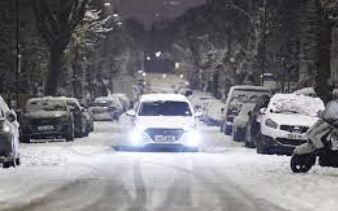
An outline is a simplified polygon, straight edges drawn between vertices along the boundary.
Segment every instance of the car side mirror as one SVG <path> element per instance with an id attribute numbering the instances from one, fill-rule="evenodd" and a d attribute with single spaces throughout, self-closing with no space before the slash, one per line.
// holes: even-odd
<path id="1" fill-rule="evenodd" d="M 203 116 L 203 113 L 198 111 L 194 114 L 194 117 L 199 118 Z"/>
<path id="2" fill-rule="evenodd" d="M 323 111 L 321 110 L 319 110 L 317 114 L 318 117 L 321 118 L 322 118 L 323 114 Z"/>
<path id="3" fill-rule="evenodd" d="M 11 122 L 13 122 L 17 120 L 17 116 L 15 112 L 13 110 L 9 110 L 11 111 L 8 111 L 6 115 L 6 119 Z"/>
<path id="4" fill-rule="evenodd" d="M 261 115 L 265 115 L 267 109 L 265 108 L 261 108 L 259 114 Z"/>
<path id="5" fill-rule="evenodd" d="M 248 114 L 249 117 L 253 116 L 252 115 L 252 111 L 249 111 Z"/>
<path id="6" fill-rule="evenodd" d="M 136 113 L 135 110 L 128 110 L 126 113 L 127 116 L 132 117 L 136 117 Z"/>

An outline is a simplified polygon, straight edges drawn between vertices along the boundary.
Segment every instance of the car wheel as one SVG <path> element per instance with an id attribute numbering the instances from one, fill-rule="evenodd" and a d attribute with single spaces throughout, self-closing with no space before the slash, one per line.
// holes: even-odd
<path id="1" fill-rule="evenodd" d="M 21 142 L 24 143 L 30 143 L 31 141 L 29 136 L 22 136 L 20 139 Z"/>
<path id="2" fill-rule="evenodd" d="M 16 158 L 10 161 L 4 162 L 3 164 L 3 168 L 7 169 L 5 168 L 15 167 L 19 166 L 21 163 L 20 158 Z"/>
<path id="3" fill-rule="evenodd" d="M 239 142 L 237 134 L 237 130 L 235 126 L 233 129 L 233 134 L 232 138 L 233 136 L 233 141 L 235 142 Z"/>
<path id="4" fill-rule="evenodd" d="M 71 142 L 74 141 L 75 137 L 74 131 L 74 127 L 72 126 L 68 133 L 65 135 L 66 139 L 67 142 Z"/>
<path id="5" fill-rule="evenodd" d="M 257 141 L 257 147 L 256 145 L 257 149 L 257 153 L 260 154 L 267 154 L 271 153 L 266 149 L 266 147 L 263 143 L 261 139 L 262 138 L 260 134 L 259 137 Z"/>

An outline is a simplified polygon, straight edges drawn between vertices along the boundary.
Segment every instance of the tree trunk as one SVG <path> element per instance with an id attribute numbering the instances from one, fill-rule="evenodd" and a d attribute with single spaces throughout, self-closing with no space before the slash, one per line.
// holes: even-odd
<path id="1" fill-rule="evenodd" d="M 59 79 L 61 74 L 63 63 L 63 51 L 61 51 L 57 48 L 52 48 L 50 49 L 51 51 L 49 69 L 47 77 L 47 81 L 45 91 L 45 95 L 52 96 L 53 96 L 57 95 L 57 91 Z"/>
<path id="2" fill-rule="evenodd" d="M 332 25 L 329 20 L 325 17 L 323 16 L 321 20 L 320 40 L 319 47 L 319 60 L 318 69 L 316 75 L 316 79 L 315 90 L 317 94 L 324 102 L 326 105 L 332 98 L 333 85 L 330 81 L 331 73 L 330 63 L 331 65 L 331 35 Z"/>

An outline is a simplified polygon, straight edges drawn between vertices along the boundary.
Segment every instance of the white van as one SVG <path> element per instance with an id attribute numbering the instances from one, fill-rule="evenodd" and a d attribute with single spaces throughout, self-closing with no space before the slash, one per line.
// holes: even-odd
<path id="1" fill-rule="evenodd" d="M 232 86 L 227 97 L 225 108 L 223 112 L 222 117 L 221 131 L 225 133 L 227 135 L 231 135 L 232 133 L 233 122 L 234 118 L 238 115 L 243 104 L 249 103 L 254 104 L 256 103 L 260 96 L 265 95 L 271 95 L 271 90 L 268 88 L 260 86 L 256 86 L 241 85 L 237 86 Z"/>

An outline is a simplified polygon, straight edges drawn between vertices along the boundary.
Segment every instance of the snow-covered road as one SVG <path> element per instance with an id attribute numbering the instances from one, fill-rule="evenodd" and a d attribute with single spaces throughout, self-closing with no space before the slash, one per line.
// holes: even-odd
<path id="1" fill-rule="evenodd" d="M 204 128 L 205 140 L 201 153 L 151 152 L 116 152 L 113 147 L 121 137 L 120 125 L 113 123 L 97 123 L 95 132 L 87 138 L 77 140 L 73 143 L 62 142 L 25 144 L 21 145 L 21 150 L 23 165 L 16 169 L 0 170 L 0 210 L 19 211 L 28 211 L 32 210 L 49 211 L 85 210 L 140 211 L 192 210 L 207 211 L 245 211 L 320 210 L 337 210 L 338 204 L 338 169 L 315 168 L 305 175 L 293 175 L 289 169 L 289 157 L 283 156 L 269 156 L 257 155 L 254 150 L 243 148 L 240 144 L 231 142 L 231 138 L 222 135 L 217 128 Z"/>

